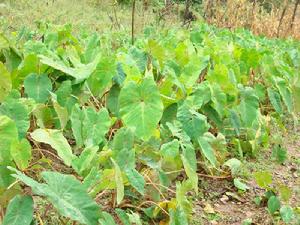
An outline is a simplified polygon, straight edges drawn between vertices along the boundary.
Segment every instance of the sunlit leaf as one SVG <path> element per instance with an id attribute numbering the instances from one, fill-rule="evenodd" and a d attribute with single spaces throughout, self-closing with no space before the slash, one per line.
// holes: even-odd
<path id="1" fill-rule="evenodd" d="M 161 118 L 163 110 L 163 105 L 156 85 L 154 81 L 151 77 L 146 77 L 139 85 L 134 82 L 129 82 L 122 88 L 119 99 L 120 116 L 125 124 L 127 126 L 135 128 L 135 132 L 136 136 L 144 139 L 148 139 L 153 133 L 158 123 Z"/>
<path id="2" fill-rule="evenodd" d="M 65 138 L 60 130 L 46 129 L 36 129 L 35 131 L 31 133 L 31 137 L 36 141 L 48 144 L 54 149 L 56 150 L 58 155 L 64 162 L 67 166 L 70 166 L 74 156 L 72 153 L 72 150 L 66 138 Z"/>
<path id="3" fill-rule="evenodd" d="M 268 172 L 264 171 L 260 171 L 262 172 L 256 172 L 254 175 L 256 182 L 261 188 L 267 188 L 272 182 L 272 174 Z"/>

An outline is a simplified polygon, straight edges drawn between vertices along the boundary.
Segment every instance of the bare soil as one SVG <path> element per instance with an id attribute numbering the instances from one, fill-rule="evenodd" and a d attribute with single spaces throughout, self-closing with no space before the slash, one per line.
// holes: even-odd
<path id="1" fill-rule="evenodd" d="M 266 225 L 279 224 L 285 224 L 278 219 L 277 217 L 271 216 L 267 210 L 266 205 L 257 206 L 254 201 L 255 196 L 263 196 L 266 190 L 259 188 L 253 178 L 250 178 L 247 184 L 250 189 L 245 193 L 238 193 L 231 180 L 213 179 L 202 178 L 202 182 L 200 185 L 203 191 L 201 198 L 202 200 L 197 201 L 194 211 L 194 218 L 193 225 L 206 225 L 210 224 L 221 225 L 225 225 L 229 224 L 234 225 L 240 225 L 247 219 L 253 222 L 248 224 Z M 292 132 L 284 137 L 284 146 L 288 152 L 288 160 L 282 165 L 279 164 L 271 160 L 271 149 L 266 151 L 261 158 L 256 161 L 250 169 L 250 177 L 256 170 L 260 170 L 264 166 L 266 170 L 272 172 L 274 188 L 283 185 L 289 187 L 293 194 L 288 204 L 293 207 L 300 207 L 300 135 L 299 128 L 296 132 Z M 294 222 L 293 224 L 300 224 L 300 222 Z"/>

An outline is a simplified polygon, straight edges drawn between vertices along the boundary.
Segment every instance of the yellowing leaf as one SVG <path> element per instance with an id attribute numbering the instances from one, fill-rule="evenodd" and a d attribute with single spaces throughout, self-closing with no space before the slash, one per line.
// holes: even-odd
<path id="1" fill-rule="evenodd" d="M 60 130 L 46 129 L 38 129 L 31 133 L 31 137 L 36 141 L 41 142 L 48 144 L 54 149 L 57 151 L 59 157 L 61 157 L 64 162 L 67 166 L 70 166 L 72 161 L 75 156 L 72 154 L 72 150 L 68 142 Z"/>

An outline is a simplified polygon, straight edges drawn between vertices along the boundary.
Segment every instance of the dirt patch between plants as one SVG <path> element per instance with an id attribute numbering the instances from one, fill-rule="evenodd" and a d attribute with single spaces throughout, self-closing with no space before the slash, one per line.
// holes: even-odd
<path id="1" fill-rule="evenodd" d="M 255 196 L 261 196 L 265 193 L 264 189 L 259 188 L 253 178 L 250 178 L 247 184 L 250 189 L 245 193 L 238 193 L 231 180 L 219 180 L 203 178 L 199 188 L 202 189 L 202 195 L 196 203 L 194 210 L 193 225 L 206 225 L 210 224 L 221 225 L 225 225 L 229 224 L 234 225 L 241 225 L 245 221 L 253 221 L 247 224 L 267 225 L 278 224 L 283 224 L 285 223 L 276 221 L 268 212 L 266 206 L 257 206 L 254 201 Z M 287 135 L 284 138 L 284 146 L 287 150 L 288 154 L 288 158 L 285 163 L 281 165 L 271 160 L 271 150 L 266 151 L 261 159 L 260 159 L 254 164 L 260 167 L 265 164 L 266 170 L 271 172 L 273 176 L 273 183 L 276 187 L 280 185 L 284 185 L 288 187 L 292 190 L 292 197 L 290 198 L 289 205 L 293 207 L 300 207 L 300 141 L 299 130 L 296 130 L 297 135 L 293 134 Z M 255 172 L 255 165 L 250 171 L 251 173 Z"/>

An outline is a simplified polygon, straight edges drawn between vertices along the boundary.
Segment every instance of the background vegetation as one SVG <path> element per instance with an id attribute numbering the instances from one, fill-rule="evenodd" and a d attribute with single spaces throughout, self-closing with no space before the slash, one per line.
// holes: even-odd
<path id="1" fill-rule="evenodd" d="M 299 0 L 202 0 L 186 0 L 180 1 L 164 0 L 136 0 L 135 21 L 136 32 L 141 32 L 147 25 L 156 25 L 168 27 L 179 25 L 195 19 L 213 24 L 220 27 L 224 27 L 232 29 L 243 27 L 251 29 L 256 34 L 263 34 L 270 37 L 286 37 L 291 36 L 299 39 L 300 21 L 300 10 L 298 6 Z M 131 30 L 131 0 L 121 0 L 117 1 L 109 0 L 87 0 L 83 1 L 77 0 L 72 1 L 68 0 L 47 0 L 42 1 L 30 0 L 1 0 L 0 11 L 0 16 L 5 19 L 0 21 L 9 30 L 17 30 L 24 25 L 28 27 L 34 27 L 36 22 L 46 20 L 58 24 L 71 23 L 79 29 L 106 30 Z M 187 10 L 193 12 L 189 14 L 185 12 L 187 3 L 189 6 Z"/>

